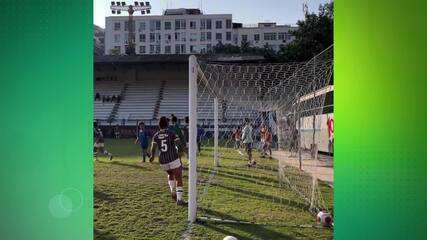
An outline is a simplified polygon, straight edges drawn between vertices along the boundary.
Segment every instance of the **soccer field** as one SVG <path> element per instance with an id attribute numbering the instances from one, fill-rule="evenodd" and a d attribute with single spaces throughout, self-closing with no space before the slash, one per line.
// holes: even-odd
<path id="1" fill-rule="evenodd" d="M 257 224 L 242 224 L 207 221 L 193 225 L 188 236 L 192 239 L 221 239 L 229 235 L 242 239 L 333 239 L 333 230 L 324 228 L 293 226 L 294 225 L 316 225 L 315 219 L 308 210 L 308 206 L 292 191 L 284 187 L 278 187 L 277 160 L 260 159 L 258 153 L 254 155 L 258 162 L 258 168 L 247 168 L 243 156 L 237 158 L 234 149 L 221 149 L 221 167 L 213 169 L 213 152 L 211 148 L 205 147 L 198 159 L 198 202 L 198 217 L 212 217 L 231 220 L 253 222 Z M 106 148 L 116 156 L 111 162 L 105 158 L 100 158 L 99 162 L 94 163 L 95 184 L 94 189 L 94 234 L 96 239 L 181 239 L 187 228 L 187 208 L 177 206 L 170 196 L 166 173 L 160 169 L 157 158 L 153 163 L 141 163 L 140 150 L 138 145 L 134 145 L 132 139 L 106 139 Z M 333 209 L 333 190 L 325 185 L 320 184 L 324 201 L 329 209 Z M 184 165 L 184 198 L 187 198 L 187 159 L 183 159 Z"/>

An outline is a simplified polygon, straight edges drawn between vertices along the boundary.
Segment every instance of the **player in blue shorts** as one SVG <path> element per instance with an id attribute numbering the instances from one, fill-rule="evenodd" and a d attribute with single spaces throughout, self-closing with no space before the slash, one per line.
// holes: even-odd
<path id="1" fill-rule="evenodd" d="M 140 122 L 138 128 L 139 128 L 138 133 L 137 139 L 135 140 L 135 144 L 140 143 L 141 148 L 142 152 L 142 161 L 144 162 L 146 161 L 146 157 L 150 157 L 149 152 L 148 154 L 149 138 L 148 140 L 149 135 L 145 128 L 145 127 L 144 123 Z"/>

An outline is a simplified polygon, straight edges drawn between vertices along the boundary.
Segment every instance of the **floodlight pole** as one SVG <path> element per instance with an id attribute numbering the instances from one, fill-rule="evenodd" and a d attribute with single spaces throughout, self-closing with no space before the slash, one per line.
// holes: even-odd
<path id="1" fill-rule="evenodd" d="M 135 47 L 135 25 L 133 19 L 133 15 L 135 11 L 141 11 L 142 14 L 149 13 L 151 9 L 151 5 L 147 1 L 145 7 L 144 4 L 138 5 L 138 2 L 135 2 L 135 6 L 131 5 L 127 5 L 124 1 L 120 6 L 120 1 L 119 3 L 118 1 L 116 6 L 115 4 L 116 2 L 112 1 L 111 4 L 110 8 L 115 15 L 116 11 L 118 15 L 122 12 L 120 11 L 125 11 L 129 13 L 128 20 L 128 46 L 126 50 L 126 54 L 130 55 L 134 55 L 136 54 Z"/>
<path id="2" fill-rule="evenodd" d="M 136 54 L 135 49 L 135 35 L 134 30 L 133 15 L 134 11 L 132 5 L 129 5 L 128 14 L 129 12 L 128 21 L 128 47 L 126 50 L 128 55 L 134 55 Z"/>
<path id="3" fill-rule="evenodd" d="M 196 222 L 197 210 L 197 110 L 197 58 L 192 54 L 189 58 L 189 174 L 189 180 L 188 184 L 189 188 L 188 201 L 188 221 L 192 223 Z"/>
<path id="4" fill-rule="evenodd" d="M 218 123 L 218 115 L 219 108 L 218 99 L 216 96 L 214 99 L 214 165 L 215 167 L 219 167 L 218 147 L 219 128 Z"/>

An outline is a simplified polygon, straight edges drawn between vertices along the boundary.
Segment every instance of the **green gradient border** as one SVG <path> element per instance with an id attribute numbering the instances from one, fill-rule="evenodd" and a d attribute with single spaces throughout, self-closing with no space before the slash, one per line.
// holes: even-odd
<path id="1" fill-rule="evenodd" d="M 1 131 L 0 202 L 1 209 L 0 239 L 93 239 L 93 204 L 92 123 L 92 81 L 93 74 L 92 1 L 74 0 L 24 0 L 20 1 L 2 0 L 3 10 L 1 15 L 0 76 Z M 335 5 L 335 127 L 336 131 L 335 168 L 335 239 L 427 239 L 426 202 L 427 163 L 425 135 L 426 104 L 427 34 L 426 3 L 422 1 L 352 1 L 336 0 Z"/>
<path id="2" fill-rule="evenodd" d="M 335 4 L 335 133 L 335 239 L 427 239 L 426 203 L 427 203 L 426 185 L 427 181 L 425 170 L 427 166 L 426 139 L 427 134 L 425 120 L 427 111 L 425 94 L 426 90 L 427 51 L 426 42 L 427 32 L 426 1 L 369 1 L 365 0 L 351 1 L 337 0 Z"/>
<path id="3" fill-rule="evenodd" d="M 93 239 L 93 194 L 92 133 L 93 49 L 92 1 L 82 0 L 23 0 L 19 1 L 3 0 L 1 4 L 2 12 L 0 16 L 1 27 L 0 62 L 1 83 L 0 94 L 1 113 L 0 122 L 1 129 L 0 142 L 1 154 L 0 177 L 1 181 L 0 196 L 1 215 L 0 220 L 0 239 L 18 240 L 48 239 Z"/>

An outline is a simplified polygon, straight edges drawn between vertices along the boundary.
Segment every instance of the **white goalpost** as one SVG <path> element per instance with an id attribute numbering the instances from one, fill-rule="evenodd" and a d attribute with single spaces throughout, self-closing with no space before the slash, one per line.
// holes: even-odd
<path id="1" fill-rule="evenodd" d="M 195 55 L 189 56 L 189 141 L 188 158 L 189 162 L 188 179 L 188 221 L 193 224 L 198 217 L 224 215 L 225 204 L 233 204 L 233 201 L 221 201 L 221 197 L 228 192 L 249 198 L 256 204 L 262 201 L 269 202 L 273 211 L 280 211 L 289 207 L 284 202 L 292 202 L 294 195 L 300 198 L 297 202 L 306 205 L 310 213 L 329 208 L 324 204 L 317 174 L 303 171 L 308 162 L 316 168 L 319 163 L 319 145 L 325 136 L 322 120 L 325 109 L 325 97 L 327 93 L 324 89 L 330 87 L 333 71 L 333 46 L 331 46 L 307 62 L 279 63 L 246 63 L 218 62 L 203 58 L 198 59 Z M 251 220 L 246 216 L 241 217 L 244 221 L 260 223 L 285 221 L 287 217 L 261 214 L 257 214 L 258 208 L 254 205 L 254 212 Z M 211 189 L 208 196 L 200 197 L 198 187 L 204 184 L 205 189 Z M 242 139 L 242 129 L 250 129 L 250 136 Z M 220 172 L 214 183 L 210 185 L 213 172 Z M 255 161 L 253 166 L 246 166 L 247 159 Z M 198 210 L 202 211 L 204 215 L 199 215 Z M 236 180 L 244 181 L 243 185 Z M 209 174 L 208 178 L 202 174 Z"/>
<path id="2" fill-rule="evenodd" d="M 188 199 L 188 221 L 192 223 L 196 220 L 197 206 L 197 75 L 198 71 L 197 66 L 197 60 L 194 55 L 189 57 L 189 148 L 188 152 L 189 156 L 189 181 L 188 186 L 189 190 Z"/>

